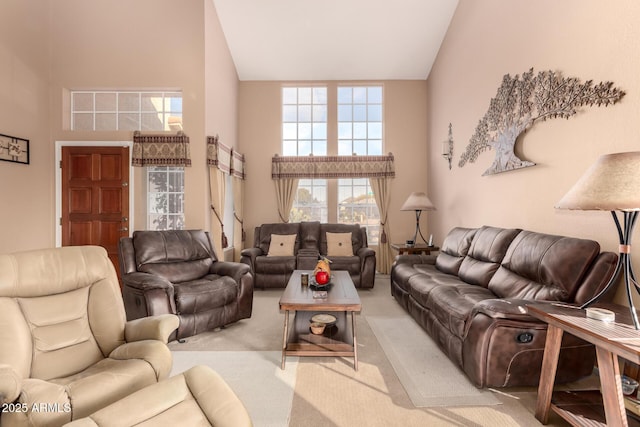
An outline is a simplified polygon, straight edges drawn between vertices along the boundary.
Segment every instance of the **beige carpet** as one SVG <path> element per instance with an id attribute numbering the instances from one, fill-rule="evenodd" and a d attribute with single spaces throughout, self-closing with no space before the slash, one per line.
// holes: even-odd
<path id="1" fill-rule="evenodd" d="M 287 425 L 292 404 L 296 380 L 297 358 L 290 358 L 287 362 L 289 369 L 285 370 L 280 369 L 281 352 L 277 351 L 175 351 L 173 363 L 172 376 L 182 372 L 196 365 L 207 365 L 221 375 L 238 396 L 245 406 L 252 419 L 254 427 L 274 427 Z"/>
<path id="2" fill-rule="evenodd" d="M 445 354 L 439 349 L 437 345 L 421 327 L 409 317 L 387 317 L 367 316 L 366 320 L 382 347 L 387 358 L 391 363 L 405 390 L 415 407 L 495 405 L 501 403 L 494 392 L 477 388 L 470 382 L 462 371 L 453 365 Z"/>
<path id="3" fill-rule="evenodd" d="M 366 319 L 370 317 L 411 319 L 390 295 L 389 276 L 377 276 L 374 290 L 359 290 L 364 312 L 356 318 L 358 338 L 359 370 L 354 372 L 352 358 L 314 357 L 299 358 L 296 368 L 291 357 L 287 359 L 286 371 L 296 369 L 295 386 L 288 425 L 283 422 L 282 426 L 300 427 L 415 426 L 540 426 L 534 415 L 536 389 L 503 389 L 493 393 L 500 405 L 488 405 L 456 406 L 454 401 L 450 406 L 417 408 L 412 402 Z M 243 320 L 220 330 L 212 331 L 188 338 L 186 343 L 173 342 L 168 345 L 173 351 L 258 352 L 279 352 L 281 348 L 284 315 L 277 308 L 282 289 L 270 290 L 256 290 L 254 294 L 254 311 L 251 319 Z M 554 414 L 549 425 L 562 426 L 568 425 Z M 235 365 L 241 376 L 247 371 L 242 361 L 237 360 Z M 253 384 L 256 380 L 249 374 L 238 380 Z M 269 411 L 269 404 L 265 401 L 263 411 Z M 278 360 L 271 361 L 278 370 Z M 403 354 L 399 350 L 397 358 L 402 359 Z M 450 370 L 458 369 L 451 363 Z"/>

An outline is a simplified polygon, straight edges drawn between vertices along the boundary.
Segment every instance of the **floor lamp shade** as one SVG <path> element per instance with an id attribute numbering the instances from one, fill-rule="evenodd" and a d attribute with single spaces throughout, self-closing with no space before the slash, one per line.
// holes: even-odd
<path id="1" fill-rule="evenodd" d="M 617 229 L 619 241 L 619 256 L 614 275 L 602 291 L 581 306 L 583 308 L 593 303 L 606 293 L 617 280 L 619 274 L 623 271 L 629 306 L 635 328 L 640 330 L 640 324 L 632 297 L 632 288 L 639 292 L 631 260 L 631 238 L 640 207 L 640 152 L 628 152 L 603 155 L 586 172 L 561 200 L 557 203 L 556 208 L 563 209 L 588 210 L 605 210 L 610 211 Z M 623 226 L 618 218 L 618 211 L 622 211 L 623 219 Z"/>
<path id="2" fill-rule="evenodd" d="M 401 208 L 402 211 L 415 211 L 416 219 L 416 227 L 415 232 L 413 237 L 413 241 L 415 244 L 418 234 L 422 237 L 423 241 L 427 242 L 421 232 L 419 226 L 420 216 L 422 211 L 433 210 L 437 210 L 433 204 L 429 199 L 424 192 L 412 192 L 407 199 Z"/>

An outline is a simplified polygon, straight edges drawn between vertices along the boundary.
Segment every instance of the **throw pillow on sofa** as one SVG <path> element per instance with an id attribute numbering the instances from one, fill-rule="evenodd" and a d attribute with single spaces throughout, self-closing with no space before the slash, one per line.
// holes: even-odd
<path id="1" fill-rule="evenodd" d="M 272 234 L 269 247 L 268 256 L 294 256 L 294 248 L 297 234 L 285 235 Z"/>
<path id="2" fill-rule="evenodd" d="M 327 256 L 353 256 L 352 239 L 352 233 L 336 233 L 326 232 L 327 248 Z"/>

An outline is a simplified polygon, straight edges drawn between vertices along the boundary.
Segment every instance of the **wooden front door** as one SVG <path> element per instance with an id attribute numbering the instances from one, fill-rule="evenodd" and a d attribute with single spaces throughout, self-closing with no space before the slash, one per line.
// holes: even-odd
<path id="1" fill-rule="evenodd" d="M 129 235 L 129 147 L 87 147 L 66 146 L 62 148 L 62 220 L 62 246 L 97 245 L 105 248 L 120 277 L 118 258 L 118 242 L 121 237 Z"/>

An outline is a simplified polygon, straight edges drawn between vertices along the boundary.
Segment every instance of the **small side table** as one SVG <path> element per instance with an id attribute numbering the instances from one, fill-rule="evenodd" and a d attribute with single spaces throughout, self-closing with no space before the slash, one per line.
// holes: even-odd
<path id="1" fill-rule="evenodd" d="M 441 249 L 436 246 L 429 246 L 424 244 L 420 244 L 412 246 L 408 246 L 405 244 L 395 244 L 391 243 L 391 248 L 398 251 L 399 255 L 408 254 L 420 254 L 424 253 L 426 255 L 430 255 L 432 251 L 438 251 Z"/>
<path id="2" fill-rule="evenodd" d="M 555 412 L 572 425 L 577 426 L 585 425 L 592 426 L 619 426 L 638 425 L 635 419 L 630 424 L 626 413 L 621 386 L 618 356 L 640 365 L 640 331 L 635 330 L 631 324 L 629 309 L 619 305 L 611 304 L 595 305 L 614 311 L 616 315 L 615 322 L 607 323 L 585 317 L 585 310 L 554 304 L 533 304 L 528 306 L 529 314 L 547 323 L 548 327 L 539 386 L 535 416 L 543 424 L 547 424 L 550 410 Z M 592 393 L 584 396 L 579 392 L 570 393 L 571 400 L 567 398 L 569 394 L 560 392 L 553 393 L 553 389 L 563 332 L 571 334 L 595 345 L 601 384 L 601 396 L 596 396 L 605 409 L 598 410 Z"/>

